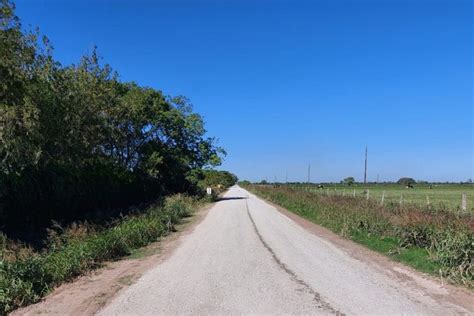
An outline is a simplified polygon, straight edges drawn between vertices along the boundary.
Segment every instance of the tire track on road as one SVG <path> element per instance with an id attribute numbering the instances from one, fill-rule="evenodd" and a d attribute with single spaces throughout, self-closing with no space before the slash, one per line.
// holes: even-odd
<path id="1" fill-rule="evenodd" d="M 314 298 L 315 302 L 317 303 L 317 307 L 336 315 L 346 315 L 339 311 L 328 303 L 323 300 L 320 294 L 311 287 L 303 280 L 298 277 L 286 264 L 282 262 L 272 249 L 265 241 L 260 233 L 252 216 L 248 204 L 248 200 L 249 196 L 247 194 L 245 201 L 247 213 L 254 229 L 254 230 L 263 246 L 269 251 L 273 259 L 282 270 L 295 282 L 302 286 L 306 292 L 310 293 Z"/>

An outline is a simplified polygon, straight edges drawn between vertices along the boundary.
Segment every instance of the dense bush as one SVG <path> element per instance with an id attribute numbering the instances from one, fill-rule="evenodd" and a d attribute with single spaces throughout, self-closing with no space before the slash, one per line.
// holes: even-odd
<path id="1" fill-rule="evenodd" d="M 227 188 L 237 183 L 238 177 L 233 174 L 227 171 L 211 170 L 203 170 L 202 172 L 203 174 L 202 179 L 199 183 L 202 188 L 209 187 L 216 187 Z"/>
<path id="2" fill-rule="evenodd" d="M 285 186 L 277 187 L 261 185 L 249 185 L 245 187 L 256 193 L 314 222 L 322 225 L 343 236 L 363 243 L 376 250 L 381 251 L 424 271 L 434 273 L 453 282 L 462 283 L 474 287 L 474 222 L 472 215 L 433 209 L 424 209 L 414 205 L 403 205 L 395 204 L 385 207 L 380 206 L 377 202 L 359 198 L 317 194 Z"/>
<path id="3" fill-rule="evenodd" d="M 154 89 L 120 81 L 117 74 L 107 65 L 102 65 L 96 51 L 82 59 L 77 65 L 63 66 L 53 59 L 51 46 L 46 38 L 39 42 L 39 34 L 24 31 L 14 12 L 14 5 L 8 0 L 0 0 L 0 226 L 0 230 L 19 235 L 36 228 L 49 226 L 52 219 L 65 223 L 76 220 L 112 217 L 116 209 L 152 200 L 171 193 L 184 192 L 195 193 L 199 190 L 198 181 L 193 175 L 204 167 L 218 165 L 223 150 L 215 145 L 214 139 L 205 137 L 204 122 L 198 114 L 194 113 L 188 100 L 183 97 L 168 97 Z"/>
<path id="4" fill-rule="evenodd" d="M 48 247 L 41 253 L 34 253 L 28 248 L 22 250 L 28 255 L 22 255 L 21 246 L 14 249 L 8 247 L 5 236 L 0 235 L 0 287 L 0 314 L 6 313 L 17 307 L 26 305 L 36 301 L 57 285 L 73 278 L 92 268 L 99 266 L 104 261 L 118 258 L 128 254 L 131 250 L 145 245 L 156 240 L 174 230 L 175 224 L 179 222 L 181 218 L 191 215 L 196 206 L 196 200 L 182 195 L 176 195 L 166 199 L 163 206 L 150 208 L 144 214 L 126 217 L 108 229 L 103 229 L 85 224 L 73 225 L 61 233 L 51 230 Z"/>

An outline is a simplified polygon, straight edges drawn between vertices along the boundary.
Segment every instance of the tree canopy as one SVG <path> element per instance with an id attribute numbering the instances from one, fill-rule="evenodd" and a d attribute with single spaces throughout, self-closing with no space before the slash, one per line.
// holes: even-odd
<path id="1" fill-rule="evenodd" d="M 397 182 L 397 183 L 405 186 L 409 185 L 413 185 L 417 183 L 416 182 L 413 178 L 405 177 L 400 178 Z"/>
<path id="2" fill-rule="evenodd" d="M 345 178 L 342 182 L 344 184 L 350 186 L 354 184 L 355 182 L 355 181 L 354 177 L 349 177 Z"/>
<path id="3" fill-rule="evenodd" d="M 202 187 L 210 187 L 221 186 L 226 188 L 231 186 L 237 183 L 238 177 L 233 174 L 227 171 L 211 170 L 203 170 L 203 178 L 200 183 Z"/>
<path id="4" fill-rule="evenodd" d="M 125 206 L 174 192 L 190 192 L 197 190 L 196 170 L 219 165 L 225 152 L 217 146 L 214 138 L 207 137 L 203 117 L 192 111 L 190 100 L 181 96 L 174 97 L 166 96 L 160 91 L 131 82 L 122 82 L 109 65 L 102 65 L 96 49 L 89 55 L 83 57 L 76 65 L 63 66 L 52 57 L 53 49 L 46 37 L 40 38 L 39 31 L 31 32 L 23 30 L 19 19 L 15 14 L 15 6 L 8 0 L 0 0 L 0 121 L 0 204 L 4 205 L 0 210 L 0 219 L 7 220 L 17 219 L 33 221 L 39 218 L 74 218 L 82 216 L 85 211 Z"/>

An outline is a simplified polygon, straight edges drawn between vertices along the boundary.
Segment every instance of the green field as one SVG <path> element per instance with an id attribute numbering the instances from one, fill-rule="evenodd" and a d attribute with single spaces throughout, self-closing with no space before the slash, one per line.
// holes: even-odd
<path id="1" fill-rule="evenodd" d="M 351 196 L 355 194 L 356 197 L 365 198 L 367 197 L 366 189 L 369 191 L 369 198 L 373 200 L 377 200 L 381 202 L 382 196 L 384 193 L 384 204 L 399 203 L 401 199 L 403 204 L 415 204 L 420 206 L 429 204 L 433 208 L 457 211 L 461 209 L 462 194 L 466 192 L 467 202 L 467 211 L 474 213 L 474 185 L 470 184 L 444 184 L 432 185 L 431 190 L 429 185 L 417 185 L 413 188 L 405 188 L 404 186 L 396 184 L 371 184 L 367 185 L 359 184 L 355 184 L 350 186 L 341 184 L 324 184 L 324 189 L 318 189 L 317 185 L 313 184 L 288 184 L 289 186 L 317 194 L 342 195 Z"/>

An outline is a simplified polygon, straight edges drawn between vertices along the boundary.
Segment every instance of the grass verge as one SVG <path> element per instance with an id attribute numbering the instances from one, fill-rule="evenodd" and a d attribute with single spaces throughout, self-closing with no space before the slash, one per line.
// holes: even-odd
<path id="1" fill-rule="evenodd" d="M 48 293 L 55 287 L 84 273 L 100 266 L 103 262 L 129 255 L 135 250 L 157 240 L 173 231 L 175 226 L 184 217 L 190 216 L 193 211 L 197 206 L 198 200 L 182 195 L 175 195 L 166 199 L 163 205 L 149 208 L 144 214 L 124 217 L 109 228 L 100 228 L 85 224 L 74 225 L 59 233 L 52 230 L 48 239 L 48 246 L 42 253 L 36 253 L 27 247 L 17 246 L 13 248 L 3 235 L 0 235 L 0 314 L 5 314 L 16 308 L 36 302 Z"/>
<path id="2" fill-rule="evenodd" d="M 424 272 L 439 276 L 452 283 L 461 284 L 474 289 L 474 240 L 473 219 L 471 215 L 435 210 L 427 210 L 411 206 L 399 206 L 383 207 L 376 203 L 359 198 L 336 196 L 325 196 L 283 186 L 278 187 L 259 185 L 246 185 L 246 189 L 268 200 L 277 204 L 302 217 L 327 228 L 343 237 L 351 239 L 371 249 L 389 256 L 394 259 Z"/>

